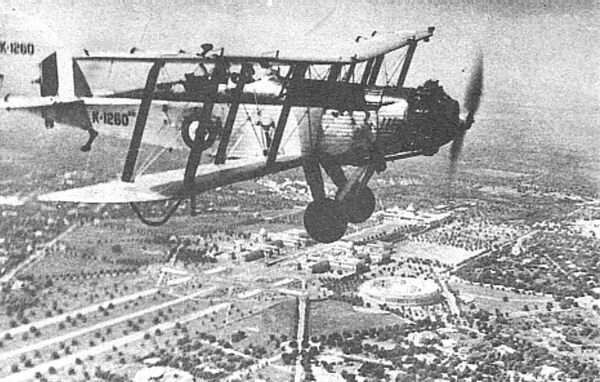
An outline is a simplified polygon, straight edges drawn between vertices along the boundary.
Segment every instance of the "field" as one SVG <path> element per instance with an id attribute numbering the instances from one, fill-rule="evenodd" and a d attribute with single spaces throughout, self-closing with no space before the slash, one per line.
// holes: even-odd
<path id="1" fill-rule="evenodd" d="M 455 265 L 478 254 L 475 252 L 447 245 L 442 245 L 433 243 L 421 242 L 403 241 L 396 244 L 394 258 L 408 258 L 412 257 L 431 260 L 450 265 Z"/>
<path id="2" fill-rule="evenodd" d="M 309 319 L 310 325 L 309 336 L 317 336 L 326 335 L 333 332 L 352 331 L 366 329 L 383 327 L 389 325 L 401 324 L 406 321 L 393 315 L 370 314 L 357 311 L 349 304 L 337 301 L 325 301 L 323 302 L 311 302 Z"/>
<path id="3" fill-rule="evenodd" d="M 514 314 L 521 315 L 525 313 L 525 306 L 528 306 L 527 310 L 534 311 L 544 311 L 548 302 L 556 304 L 556 300 L 552 296 L 529 293 L 530 292 L 517 293 L 507 288 L 496 287 L 495 289 L 491 289 L 487 286 L 481 286 L 464 282 L 458 283 L 453 282 L 448 285 L 453 291 L 457 291 L 458 297 L 464 301 L 469 301 L 465 304 L 464 309 L 468 309 L 472 302 L 477 309 L 481 308 L 493 312 L 496 308 L 504 313 L 508 313 L 510 318 Z"/>

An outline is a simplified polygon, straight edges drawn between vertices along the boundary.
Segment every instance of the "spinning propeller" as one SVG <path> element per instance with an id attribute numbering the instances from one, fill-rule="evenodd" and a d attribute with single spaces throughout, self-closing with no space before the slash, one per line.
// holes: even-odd
<path id="1" fill-rule="evenodd" d="M 471 71 L 469 82 L 465 94 L 464 107 L 467 112 L 467 116 L 465 120 L 460 122 L 460 129 L 453 141 L 450 150 L 450 160 L 449 179 L 451 182 L 455 174 L 457 161 L 462 149 L 466 132 L 471 127 L 474 122 L 474 117 L 479 107 L 483 88 L 483 57 L 480 51 L 475 61 L 475 64 Z"/>

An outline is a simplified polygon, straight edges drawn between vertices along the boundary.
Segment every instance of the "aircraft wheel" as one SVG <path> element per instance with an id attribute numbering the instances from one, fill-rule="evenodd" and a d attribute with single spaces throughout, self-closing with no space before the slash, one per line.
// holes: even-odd
<path id="1" fill-rule="evenodd" d="M 331 199 L 324 199 L 311 202 L 307 207 L 304 214 L 304 225 L 308 234 L 316 241 L 324 243 L 330 243 L 339 240 L 344 234 L 347 227 L 347 223 L 343 209 L 340 203 Z"/>
<path id="2" fill-rule="evenodd" d="M 375 197 L 372 191 L 369 187 L 363 187 L 345 202 L 345 210 L 348 221 L 352 223 L 361 223 L 367 220 L 371 216 L 374 211 L 376 203 Z"/>

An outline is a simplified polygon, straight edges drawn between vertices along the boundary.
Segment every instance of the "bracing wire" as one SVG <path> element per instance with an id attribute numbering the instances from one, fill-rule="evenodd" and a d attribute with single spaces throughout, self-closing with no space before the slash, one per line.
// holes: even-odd
<path id="1" fill-rule="evenodd" d="M 161 146 L 161 149 L 157 151 L 155 155 L 153 156 L 149 156 L 149 157 L 145 162 L 139 169 L 136 175 L 136 177 L 143 174 L 148 168 L 154 164 L 163 153 L 169 149 L 173 145 L 163 145 L 165 146 Z M 169 143 L 175 143 L 178 137 L 176 134 Z"/>
<path id="2" fill-rule="evenodd" d="M 400 68 L 402 64 L 406 58 L 406 52 L 404 52 L 399 58 L 396 63 L 395 66 L 392 71 L 389 78 L 386 77 L 386 85 L 390 85 L 389 84 L 392 80 Z"/>

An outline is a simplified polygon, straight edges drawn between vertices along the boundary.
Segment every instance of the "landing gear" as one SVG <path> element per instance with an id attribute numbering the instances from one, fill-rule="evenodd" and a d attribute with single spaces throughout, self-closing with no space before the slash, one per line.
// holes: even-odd
<path id="1" fill-rule="evenodd" d="M 343 204 L 347 219 L 351 223 L 361 223 L 367 220 L 371 216 L 374 211 L 376 203 L 375 197 L 372 191 L 369 187 L 360 187 L 357 191 L 350 195 Z"/>
<path id="2" fill-rule="evenodd" d="M 314 201 L 307 207 L 304 217 L 304 223 L 307 233 L 314 239 L 320 242 L 329 243 L 340 239 L 345 232 L 348 223 L 361 223 L 367 220 L 374 211 L 376 203 L 374 194 L 366 184 L 375 171 L 375 165 L 371 164 L 358 168 L 350 179 L 346 178 L 340 166 L 326 162 L 320 163 L 338 188 L 335 200 L 327 199 L 324 190 L 323 181 L 318 162 L 305 159 L 303 166 L 305 177 L 309 185 Z"/>
<path id="3" fill-rule="evenodd" d="M 330 199 L 320 199 L 312 202 L 308 205 L 304 214 L 304 225 L 307 232 L 314 240 L 324 243 L 330 243 L 339 240 L 344 234 L 347 228 L 347 222 L 343 207 L 340 202 Z"/>

